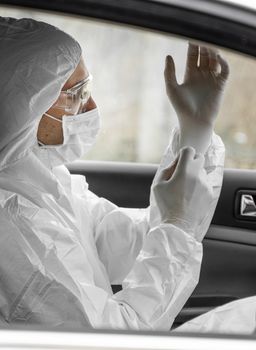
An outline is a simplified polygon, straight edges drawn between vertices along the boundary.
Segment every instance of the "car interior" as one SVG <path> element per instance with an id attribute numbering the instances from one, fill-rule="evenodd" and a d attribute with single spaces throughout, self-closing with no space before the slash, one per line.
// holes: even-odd
<path id="1" fill-rule="evenodd" d="M 99 86 L 95 93 L 100 103 L 109 107 L 102 107 L 104 113 L 103 130 L 99 144 L 88 157 L 67 165 L 71 173 L 85 176 L 91 190 L 101 197 L 106 198 L 121 207 L 136 208 L 146 208 L 149 204 L 150 187 L 160 161 L 171 128 L 175 122 L 175 114 L 166 103 L 162 80 L 163 65 L 152 79 L 136 80 L 150 52 L 154 51 L 154 40 L 159 40 L 160 44 L 170 40 L 170 51 L 177 49 L 180 55 L 175 57 L 179 68 L 179 80 L 183 77 L 184 57 L 188 41 L 200 43 L 219 50 L 230 61 L 231 71 L 231 78 L 216 128 L 216 132 L 221 136 L 226 147 L 226 159 L 222 189 L 216 210 L 209 229 L 203 241 L 203 259 L 199 283 L 174 322 L 172 329 L 216 307 L 238 299 L 256 295 L 256 234 L 256 167 L 252 127 L 254 123 L 253 82 L 256 78 L 256 61 L 253 57 L 256 53 L 256 39 L 255 14 L 237 7 L 231 8 L 216 1 L 217 6 L 213 8 L 209 0 L 205 8 L 200 8 L 200 1 L 185 1 L 179 5 L 174 1 L 127 1 L 122 5 L 116 1 L 84 1 L 87 6 L 82 6 L 82 1 L 70 2 L 60 2 L 56 1 L 21 1 L 24 7 L 17 7 L 17 1 L 1 1 L 0 16 L 26 16 L 41 19 L 49 17 L 52 24 L 61 25 L 73 34 L 87 21 L 95 32 L 95 36 L 90 32 L 92 39 L 88 44 L 88 55 L 92 56 L 90 66 L 95 82 Z M 129 79 L 143 87 L 148 86 L 145 94 L 135 98 L 136 91 L 125 101 L 132 88 L 127 82 Z M 150 49 L 144 46 L 138 58 L 142 37 L 134 44 L 135 33 L 145 33 L 145 38 L 154 37 L 149 44 Z M 106 65 L 101 67 L 99 61 L 95 56 L 97 47 L 90 46 L 93 41 L 100 44 L 100 55 L 106 51 Z M 160 64 L 158 56 L 152 54 L 152 63 L 148 63 L 148 70 L 143 71 L 145 75 L 150 74 L 152 68 L 164 63 L 164 56 Z M 107 27 L 115 33 L 108 44 L 102 34 Z M 131 47 L 134 47 L 132 66 L 121 57 L 126 56 Z M 144 141 L 132 135 L 134 128 L 143 129 Z M 114 81 L 106 86 L 99 81 L 109 82 L 115 71 L 121 82 Z M 114 47 L 113 52 L 118 54 L 119 60 L 113 62 L 111 55 L 108 51 L 110 46 Z M 120 290 L 123 286 L 113 284 L 112 288 L 114 293 Z M 149 101 L 154 95 L 156 106 L 150 108 Z M 161 122 L 157 121 L 157 111 L 163 115 Z M 142 150 L 140 154 L 136 154 L 139 142 Z M 136 100 L 143 98 L 147 103 L 141 104 Z M 122 119 L 117 119 L 117 113 L 122 114 Z M 161 85 L 155 83 L 158 76 Z M 163 52 L 169 53 L 166 45 Z M 155 91 L 149 90 L 156 84 Z M 152 122 L 151 128 L 144 127 Z M 113 108 L 118 109 L 113 116 Z M 152 148 L 158 149 L 155 155 Z M 121 75 L 124 69 L 127 75 Z M 127 109 L 128 103 L 133 109 Z M 122 43 L 127 40 L 127 47 Z M 153 132 L 158 133 L 158 137 L 154 136 Z M 164 136 L 162 141 L 161 136 L 162 131 Z"/>

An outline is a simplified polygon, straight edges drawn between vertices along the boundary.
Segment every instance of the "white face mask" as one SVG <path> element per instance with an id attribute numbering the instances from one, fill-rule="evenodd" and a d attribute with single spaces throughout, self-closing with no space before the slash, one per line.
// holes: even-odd
<path id="1" fill-rule="evenodd" d="M 47 167 L 52 168 L 59 165 L 68 163 L 80 158 L 85 155 L 94 143 L 100 127 L 100 118 L 98 109 L 96 108 L 92 110 L 73 116 L 63 116 L 62 120 L 45 113 L 45 115 L 52 119 L 56 120 L 62 124 L 63 132 L 63 144 L 59 145 L 45 145 L 41 143 L 34 148 L 34 152 L 37 156 Z"/>

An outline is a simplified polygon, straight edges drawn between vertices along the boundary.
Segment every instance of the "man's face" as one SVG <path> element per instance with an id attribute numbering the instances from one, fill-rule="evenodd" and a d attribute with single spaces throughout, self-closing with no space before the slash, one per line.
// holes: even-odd
<path id="1" fill-rule="evenodd" d="M 40 142 L 46 145 L 55 145 L 63 143 L 63 138 L 62 123 L 43 115 L 41 119 L 38 127 L 37 138 Z M 81 58 L 79 63 L 75 70 L 66 82 L 62 89 L 64 91 L 71 88 L 89 76 L 89 73 L 85 65 L 83 58 Z M 64 108 L 59 108 L 54 107 L 55 103 L 47 112 L 49 114 L 60 120 L 62 119 L 63 115 L 70 115 Z M 91 96 L 84 106 L 81 102 L 78 111 L 78 113 L 91 110 L 97 107 Z"/>

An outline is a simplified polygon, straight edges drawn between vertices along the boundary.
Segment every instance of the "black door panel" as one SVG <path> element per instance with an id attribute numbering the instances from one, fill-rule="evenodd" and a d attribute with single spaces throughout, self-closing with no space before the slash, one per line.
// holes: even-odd
<path id="1" fill-rule="evenodd" d="M 89 189 L 99 196 L 107 199 L 121 207 L 138 208 L 146 208 L 149 204 L 149 199 L 150 187 L 155 173 L 157 169 L 156 165 L 139 164 L 139 165 L 131 163 L 99 162 L 94 161 L 86 162 L 79 161 L 71 164 L 68 167 L 71 173 L 85 175 L 88 183 L 89 183 Z"/>
<path id="2" fill-rule="evenodd" d="M 237 299 L 246 297 L 256 295 L 256 246 L 254 245 L 236 243 L 225 240 L 225 227 L 223 236 L 218 240 L 207 238 L 212 236 L 210 228 L 203 242 L 204 251 L 200 277 L 199 282 L 192 295 L 180 313 L 175 320 L 173 327 L 178 326 L 192 318 L 196 317 L 205 312 L 207 312 L 216 307 Z M 241 230 L 241 234 L 244 232 Z"/>
<path id="3" fill-rule="evenodd" d="M 223 185 L 220 197 L 212 223 L 203 242 L 204 252 L 200 280 L 192 295 L 176 319 L 173 327 L 175 327 L 190 319 L 210 310 L 215 307 L 240 298 L 256 295 L 256 221 L 241 220 L 236 217 L 236 195 L 239 190 L 247 190 L 252 191 L 256 189 L 256 171 L 236 170 L 226 169 L 224 175 Z M 69 166 L 70 172 L 85 175 L 89 184 L 89 188 L 98 195 L 106 198 L 120 206 L 127 207 L 147 207 L 149 203 L 150 186 L 157 168 L 154 164 L 149 165 L 125 163 L 99 162 L 84 162 L 80 161 Z M 121 286 L 113 286 L 114 292 L 120 290 Z"/>
<path id="4" fill-rule="evenodd" d="M 217 241 L 231 242 L 235 243 L 239 243 L 252 246 L 256 246 L 256 231 L 247 229 L 236 228 L 232 227 L 222 226 L 212 224 L 209 229 L 206 235 L 205 239 L 209 239 Z"/>
<path id="5" fill-rule="evenodd" d="M 256 294 L 256 260 L 256 246 L 252 246 L 245 244 L 227 242 L 220 240 L 214 240 L 205 238 L 203 242 L 204 251 L 200 279 L 199 283 L 195 290 L 195 295 L 209 295 L 230 296 L 236 298 L 242 298 Z"/>

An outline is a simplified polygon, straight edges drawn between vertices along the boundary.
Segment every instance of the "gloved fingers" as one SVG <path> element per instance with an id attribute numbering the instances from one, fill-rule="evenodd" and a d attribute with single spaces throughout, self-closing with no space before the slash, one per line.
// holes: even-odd
<path id="1" fill-rule="evenodd" d="M 209 182 L 208 180 L 207 173 L 204 167 L 202 166 L 199 172 L 199 175 L 202 180 L 204 183 L 208 183 Z"/>
<path id="2" fill-rule="evenodd" d="M 187 61 L 186 65 L 191 69 L 194 69 L 198 67 L 198 60 L 199 50 L 199 46 L 191 43 L 189 43 L 187 54 Z"/>
<path id="3" fill-rule="evenodd" d="M 180 150 L 180 156 L 179 154 L 178 162 L 176 167 L 176 171 L 174 172 L 173 177 L 183 174 L 189 173 L 192 176 L 198 176 L 200 172 L 204 165 L 205 159 L 203 154 L 196 154 L 196 152 L 194 148 L 190 147 L 185 147 Z"/>
<path id="4" fill-rule="evenodd" d="M 175 68 L 175 64 L 173 59 L 172 56 L 168 55 L 167 57 L 166 55 L 165 65 L 164 76 L 165 78 L 166 90 L 169 97 L 169 93 L 170 93 L 176 88 L 178 84 L 177 84 Z"/>
<path id="5" fill-rule="evenodd" d="M 229 75 L 229 66 L 227 62 L 222 56 L 218 55 L 217 54 L 217 58 L 221 68 L 221 71 L 219 75 L 220 80 L 224 83 L 225 83 Z"/>
<path id="6" fill-rule="evenodd" d="M 177 167 L 182 171 L 181 168 L 186 166 L 186 165 L 189 161 L 190 160 L 194 159 L 194 156 L 198 157 L 195 153 L 195 152 L 194 148 L 190 147 L 185 147 L 180 150 L 178 157 L 175 160 L 170 166 L 166 168 L 161 171 L 158 178 L 158 182 L 168 181 L 172 179 L 176 172 Z"/>
<path id="7" fill-rule="evenodd" d="M 209 68 L 209 54 L 206 48 L 206 47 L 201 46 L 200 49 L 200 65 L 199 65 L 201 69 L 208 70 Z"/>
<path id="8" fill-rule="evenodd" d="M 199 46 L 191 43 L 189 43 L 187 54 L 186 68 L 185 79 L 189 79 L 190 75 L 191 75 L 197 70 L 198 66 L 199 48 Z"/>
<path id="9" fill-rule="evenodd" d="M 209 56 L 209 67 L 210 71 L 214 72 L 216 74 L 218 72 L 219 62 L 217 56 L 217 51 L 210 48 L 208 48 Z"/>
<path id="10" fill-rule="evenodd" d="M 191 175 L 194 175 L 194 177 L 199 177 L 200 172 L 204 169 L 205 158 L 203 154 L 199 153 L 201 154 L 195 154 L 194 159 L 189 161 L 188 165 L 187 166 L 187 171 L 189 171 Z"/>
<path id="11" fill-rule="evenodd" d="M 176 168 L 176 173 L 183 172 L 187 168 L 187 164 L 192 160 L 194 159 L 196 153 L 194 148 L 192 147 L 182 147 L 180 151 Z"/>
<path id="12" fill-rule="evenodd" d="M 204 164 L 205 160 L 205 158 L 203 154 L 201 153 L 196 153 L 194 157 L 194 161 L 199 165 L 200 164 Z"/>
<path id="13" fill-rule="evenodd" d="M 212 198 L 213 200 L 214 196 L 214 192 L 213 187 L 211 183 L 208 178 L 206 170 L 203 167 L 201 170 L 200 168 L 200 172 L 199 174 L 201 182 L 205 189 Z"/>
<path id="14" fill-rule="evenodd" d="M 167 181 L 171 179 L 175 171 L 178 161 L 178 156 L 173 163 L 166 168 L 162 170 L 159 177 L 159 181 Z"/>

